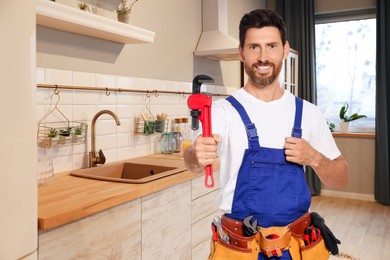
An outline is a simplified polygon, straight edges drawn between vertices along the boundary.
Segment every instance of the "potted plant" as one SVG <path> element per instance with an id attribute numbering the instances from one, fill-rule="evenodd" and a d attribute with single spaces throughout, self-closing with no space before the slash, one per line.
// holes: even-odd
<path id="1" fill-rule="evenodd" d="M 48 132 L 47 137 L 49 137 L 48 144 L 49 148 L 54 142 L 53 138 L 54 140 L 58 135 L 58 130 L 54 128 L 50 128 Z"/>
<path id="2" fill-rule="evenodd" d="M 66 137 L 70 137 L 72 128 L 70 127 L 66 127 L 68 128 L 62 129 L 60 130 L 59 135 L 59 144 L 65 144 L 66 140 Z"/>
<path id="3" fill-rule="evenodd" d="M 81 2 L 79 3 L 78 4 L 78 8 L 79 6 L 80 10 L 84 11 L 88 11 L 89 9 L 89 7 L 87 3 L 85 2 Z"/>
<path id="4" fill-rule="evenodd" d="M 72 139 L 73 143 L 77 143 L 77 141 L 78 137 L 79 137 L 83 134 L 83 130 L 82 127 L 78 126 L 77 126 L 73 128 L 72 137 Z"/>
<path id="5" fill-rule="evenodd" d="M 139 0 L 135 0 L 131 5 L 128 5 L 128 1 L 126 0 L 120 0 L 120 3 L 116 9 L 116 10 L 118 21 L 125 23 L 128 23 L 129 19 L 129 15 L 131 12 L 133 5 Z"/>
<path id="6" fill-rule="evenodd" d="M 349 108 L 349 105 L 346 101 L 343 106 L 341 108 L 339 114 L 339 116 L 341 120 L 340 126 L 341 132 L 348 132 L 349 124 L 349 122 L 362 118 L 366 118 L 368 116 L 364 115 L 359 115 L 358 112 L 352 114 L 348 116 L 347 113 L 347 112 Z"/>
<path id="7" fill-rule="evenodd" d="M 328 123 L 330 122 L 327 122 L 329 129 L 331 132 L 334 132 L 335 126 L 336 125 L 332 122 Z"/>

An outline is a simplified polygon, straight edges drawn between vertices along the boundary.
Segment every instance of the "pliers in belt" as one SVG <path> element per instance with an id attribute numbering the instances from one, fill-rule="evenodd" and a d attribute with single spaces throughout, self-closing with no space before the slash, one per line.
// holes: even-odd
<path id="1" fill-rule="evenodd" d="M 254 223 L 250 223 L 250 221 L 254 216 L 255 215 L 251 215 L 247 217 L 246 217 L 243 222 L 244 226 L 244 235 L 247 236 L 251 236 L 257 233 L 258 232 L 257 228 L 257 224 L 258 222 L 256 218 L 253 222 Z"/>

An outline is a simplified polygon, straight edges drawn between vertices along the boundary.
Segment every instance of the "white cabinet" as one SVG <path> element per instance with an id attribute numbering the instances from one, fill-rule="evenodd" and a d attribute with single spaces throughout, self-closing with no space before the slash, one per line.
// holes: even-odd
<path id="1" fill-rule="evenodd" d="M 39 233 L 39 259 L 91 259 L 119 259 L 144 260 L 155 259 L 202 260 L 207 259 L 210 250 L 211 228 L 212 219 L 222 214 L 218 210 L 215 200 L 219 190 L 219 172 L 215 170 L 215 188 L 209 189 L 204 187 L 204 176 L 202 175 L 197 178 L 106 210 L 57 228 Z"/>
<path id="2" fill-rule="evenodd" d="M 191 182 L 189 181 L 149 195 L 142 198 L 142 259 L 146 260 L 151 259 L 168 259 L 187 260 L 191 259 Z"/>
<path id="3" fill-rule="evenodd" d="M 124 259 L 141 260 L 141 199 L 137 199 L 132 201 L 82 219 L 52 230 L 40 232 L 39 237 L 38 255 L 40 259 Z"/>
<path id="4" fill-rule="evenodd" d="M 36 16 L 36 23 L 39 25 L 55 29 L 79 34 L 116 42 L 128 44 L 151 43 L 154 41 L 155 33 L 138 27 L 116 21 L 111 19 L 87 12 L 58 3 L 47 0 L 35 0 Z"/>
<path id="5" fill-rule="evenodd" d="M 296 96 L 298 96 L 298 61 L 299 56 L 297 51 L 292 49 L 291 48 L 288 56 L 283 65 L 283 67 L 280 74 L 280 80 L 282 87 L 283 87 L 288 91 L 292 93 Z"/>
<path id="6" fill-rule="evenodd" d="M 216 199 L 219 192 L 219 171 L 214 171 L 215 184 L 214 188 L 210 189 L 204 186 L 204 175 L 196 179 L 192 180 L 192 239 L 192 260 L 203 260 L 208 258 L 210 252 L 211 226 L 213 219 L 222 214 L 218 209 L 216 202 Z"/>

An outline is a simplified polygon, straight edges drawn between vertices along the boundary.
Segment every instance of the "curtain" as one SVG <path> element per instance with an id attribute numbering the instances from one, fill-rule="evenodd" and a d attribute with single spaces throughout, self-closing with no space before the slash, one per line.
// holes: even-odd
<path id="1" fill-rule="evenodd" d="M 390 120 L 390 90 L 390 74 L 385 72 L 390 70 L 390 2 L 387 0 L 377 0 L 377 39 L 376 72 L 376 133 L 375 150 L 376 154 L 375 159 L 375 199 L 379 202 L 386 205 L 390 205 L 390 169 L 389 164 L 390 158 L 389 154 L 390 146 L 389 140 Z"/>
<path id="2" fill-rule="evenodd" d="M 315 31 L 314 8 L 314 1 L 310 0 L 277 0 L 276 5 L 276 10 L 285 21 L 288 35 L 287 38 L 291 47 L 299 52 L 298 83 L 298 95 L 303 99 L 315 104 L 317 103 L 316 94 L 316 80 L 315 57 Z M 321 182 L 311 167 L 307 166 L 305 169 L 306 180 L 309 188 L 312 195 L 319 195 L 321 191 Z"/>

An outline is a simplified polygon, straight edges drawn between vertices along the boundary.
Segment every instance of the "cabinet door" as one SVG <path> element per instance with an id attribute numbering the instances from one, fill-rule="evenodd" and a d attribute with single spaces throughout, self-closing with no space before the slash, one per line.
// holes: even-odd
<path id="1" fill-rule="evenodd" d="M 142 259 L 175 259 L 182 260 L 191 259 L 191 182 L 187 182 L 149 195 L 142 198 Z"/>
<path id="2" fill-rule="evenodd" d="M 290 49 L 290 50 L 289 54 L 287 58 L 284 62 L 283 67 L 280 74 L 280 82 L 282 86 L 283 87 L 288 91 L 292 93 L 298 97 L 298 57 L 299 59 L 298 53 L 296 50 Z"/>
<path id="3" fill-rule="evenodd" d="M 218 206 L 216 202 L 216 198 L 219 192 L 219 171 L 214 171 L 215 185 L 212 189 L 204 187 L 204 176 L 200 176 L 200 177 L 192 180 L 192 260 L 203 260 L 208 258 L 210 252 L 211 224 L 214 218 L 221 216 L 222 212 L 218 210 Z"/>
<path id="4" fill-rule="evenodd" d="M 39 233 L 39 244 L 38 249 L 39 259 L 122 259 L 141 260 L 141 200 L 139 199 L 112 208 L 55 229 Z"/>

